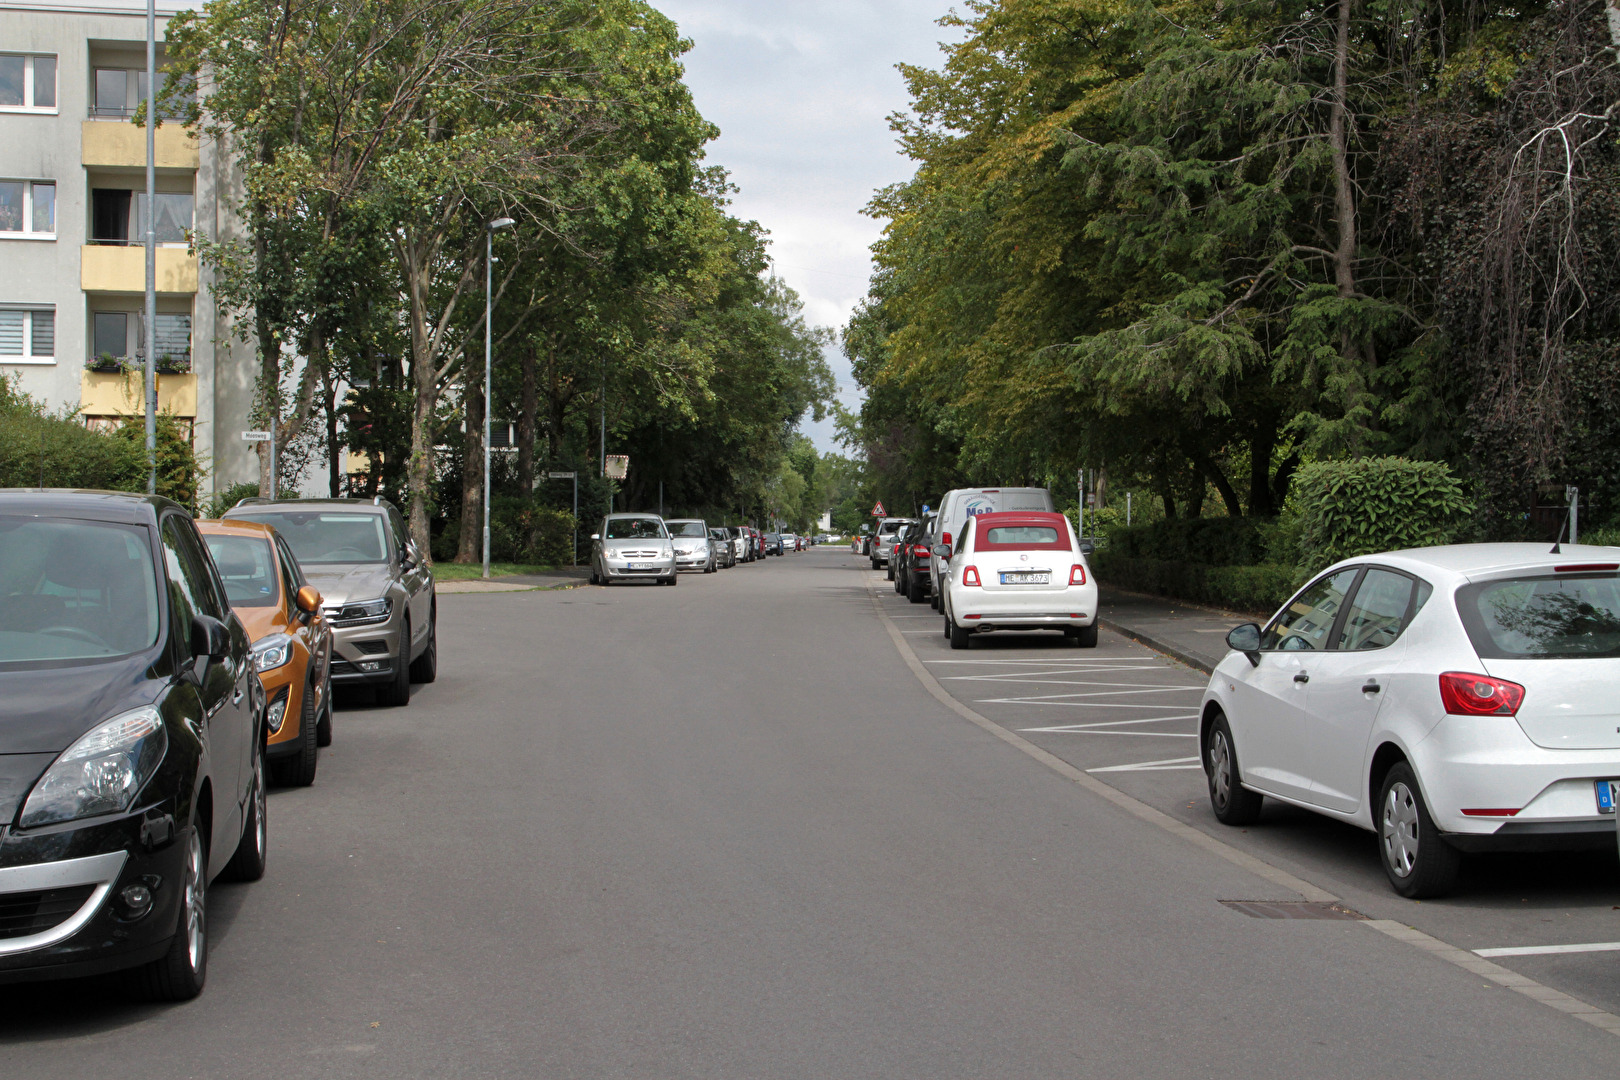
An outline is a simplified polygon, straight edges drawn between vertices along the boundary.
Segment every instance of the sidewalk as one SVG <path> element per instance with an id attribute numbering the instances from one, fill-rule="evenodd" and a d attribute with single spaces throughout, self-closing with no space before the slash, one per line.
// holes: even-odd
<path id="1" fill-rule="evenodd" d="M 436 584 L 436 591 L 445 594 L 510 592 L 543 589 L 570 588 L 587 583 L 590 571 L 587 566 L 573 567 L 560 567 L 541 575 L 514 575 L 493 577 L 487 581 L 482 579 L 443 581 Z"/>
<path id="2" fill-rule="evenodd" d="M 1197 606 L 1156 596 L 1101 585 L 1098 624 L 1128 637 L 1208 674 L 1228 654 L 1224 635 L 1234 627 L 1254 620 L 1252 616 Z"/>

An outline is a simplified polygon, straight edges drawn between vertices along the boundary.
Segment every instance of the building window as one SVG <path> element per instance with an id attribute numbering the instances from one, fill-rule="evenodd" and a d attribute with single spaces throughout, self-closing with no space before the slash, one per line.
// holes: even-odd
<path id="1" fill-rule="evenodd" d="M 0 110 L 55 112 L 57 107 L 57 61 L 55 56 L 0 54 Z"/>
<path id="2" fill-rule="evenodd" d="M 146 196 L 144 192 L 133 192 L 129 190 L 97 188 L 92 190 L 92 243 L 111 245 L 144 245 L 146 225 Z M 157 193 L 156 198 L 156 242 L 162 245 L 186 246 L 189 242 L 188 235 L 193 225 L 193 196 L 188 193 Z"/>
<path id="3" fill-rule="evenodd" d="M 0 309 L 0 364 L 13 363 L 54 363 L 54 309 Z"/>
<path id="4" fill-rule="evenodd" d="M 52 182 L 40 182 L 0 180 L 0 235 L 48 238 L 54 239 L 56 230 L 56 185 Z"/>
<path id="5" fill-rule="evenodd" d="M 93 318 L 93 336 L 94 358 L 99 359 L 112 359 L 127 358 L 131 352 L 128 338 L 129 314 L 125 312 L 95 312 Z"/>
<path id="6" fill-rule="evenodd" d="M 190 370 L 191 333 L 191 316 L 187 314 L 159 314 L 155 315 L 154 336 L 159 370 L 167 372 L 182 372 Z"/>
<path id="7" fill-rule="evenodd" d="M 120 370 L 132 360 L 144 360 L 144 320 L 139 313 L 119 311 L 97 311 L 92 314 L 93 352 L 89 365 L 94 370 Z M 191 366 L 191 315 L 158 313 L 154 325 L 156 365 L 158 371 L 165 374 L 189 373 Z"/>
<path id="8" fill-rule="evenodd" d="M 95 68 L 94 74 L 93 98 L 90 112 L 93 117 L 122 118 L 133 116 L 145 99 L 147 88 L 145 69 Z M 158 112 L 161 120 L 183 119 L 195 97 L 195 88 L 188 83 L 174 99 L 165 101 L 165 96 L 170 92 L 167 72 L 158 72 Z"/>

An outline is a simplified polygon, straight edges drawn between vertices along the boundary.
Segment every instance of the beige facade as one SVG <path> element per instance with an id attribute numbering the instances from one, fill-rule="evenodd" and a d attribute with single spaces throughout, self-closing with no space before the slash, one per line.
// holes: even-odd
<path id="1" fill-rule="evenodd" d="M 230 194 L 238 189 L 229 156 L 172 121 L 155 130 L 156 198 L 148 207 L 145 192 L 146 132 L 130 119 L 145 90 L 145 3 L 114 0 L 25 3 L 0 0 L 0 202 L 0 370 L 54 410 L 75 412 L 96 426 L 142 411 L 140 378 L 119 371 L 144 363 L 145 220 L 153 214 L 159 242 L 157 254 L 159 407 L 181 419 L 209 473 L 204 493 L 257 477 L 257 458 L 239 434 L 248 424 L 255 387 L 251 352 L 229 332 L 229 318 L 212 300 L 210 271 L 190 249 L 193 235 L 229 239 L 240 231 Z M 168 0 L 158 7 L 159 68 L 165 22 L 183 6 Z"/>

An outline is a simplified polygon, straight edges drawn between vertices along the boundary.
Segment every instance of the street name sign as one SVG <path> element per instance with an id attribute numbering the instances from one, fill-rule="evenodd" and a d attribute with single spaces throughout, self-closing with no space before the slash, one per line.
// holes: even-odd
<path id="1" fill-rule="evenodd" d="M 270 431 L 243 431 L 241 434 L 242 440 L 250 442 L 269 442 L 272 438 Z"/>

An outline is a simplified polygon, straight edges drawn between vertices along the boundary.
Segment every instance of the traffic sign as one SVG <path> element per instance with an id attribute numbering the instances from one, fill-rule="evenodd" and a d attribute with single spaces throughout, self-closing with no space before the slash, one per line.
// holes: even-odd
<path id="1" fill-rule="evenodd" d="M 872 510 L 872 515 L 876 517 L 886 517 L 886 511 L 880 500 L 875 505 Z"/>
<path id="2" fill-rule="evenodd" d="M 270 442 L 272 437 L 271 432 L 267 431 L 242 431 L 241 436 L 244 441 L 255 442 Z"/>
<path id="3" fill-rule="evenodd" d="M 573 479 L 577 476 L 576 472 L 548 472 L 548 478 L 557 479 Z"/>

